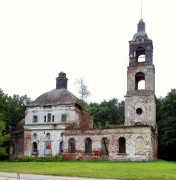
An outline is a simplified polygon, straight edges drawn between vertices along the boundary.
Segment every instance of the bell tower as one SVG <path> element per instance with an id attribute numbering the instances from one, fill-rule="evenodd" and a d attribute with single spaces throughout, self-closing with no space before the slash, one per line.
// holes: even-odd
<path id="1" fill-rule="evenodd" d="M 145 31 L 145 24 L 143 20 L 144 19 L 140 19 L 137 28 L 137 33 L 134 34 L 133 39 L 129 43 L 129 65 L 127 71 L 127 92 L 125 98 L 125 125 L 147 125 L 155 127 L 156 121 L 156 115 L 155 92 L 155 68 L 153 64 L 153 45 L 152 40 L 148 38 L 147 34 Z"/>

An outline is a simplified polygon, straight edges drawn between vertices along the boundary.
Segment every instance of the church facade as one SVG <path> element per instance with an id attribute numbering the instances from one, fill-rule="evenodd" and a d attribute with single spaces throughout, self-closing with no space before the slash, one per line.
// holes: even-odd
<path id="1" fill-rule="evenodd" d="M 133 39 L 129 43 L 129 65 L 127 68 L 127 91 L 125 97 L 125 121 L 123 125 L 117 126 L 111 126 L 108 128 L 94 129 L 91 122 L 84 111 L 84 109 L 79 100 L 67 90 L 67 81 L 66 74 L 61 72 L 56 80 L 56 89 L 43 94 L 36 99 L 26 110 L 25 120 L 21 124 L 22 129 L 18 128 L 12 139 L 10 151 L 10 155 L 11 159 L 24 155 L 29 156 L 47 156 L 62 155 L 64 159 L 71 160 L 100 160 L 104 159 L 108 160 L 133 161 L 149 161 L 157 158 L 157 138 L 156 115 L 155 92 L 155 68 L 153 64 L 153 44 L 151 39 L 149 39 L 145 30 L 145 22 L 141 19 L 138 24 L 137 29 L 137 33 L 134 34 Z M 20 141 L 21 146 L 16 145 Z"/>

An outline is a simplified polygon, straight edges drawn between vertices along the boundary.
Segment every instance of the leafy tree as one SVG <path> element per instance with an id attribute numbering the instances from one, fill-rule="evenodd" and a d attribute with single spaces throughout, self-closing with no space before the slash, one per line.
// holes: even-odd
<path id="1" fill-rule="evenodd" d="M 159 148 L 158 146 L 159 152 L 159 158 L 165 159 L 168 160 L 176 160 L 176 117 L 176 89 L 172 89 L 167 95 L 165 98 L 161 98 L 157 99 L 157 119 L 159 135 Z"/>
<path id="2" fill-rule="evenodd" d="M 7 100 L 8 104 L 7 114 L 6 123 L 7 124 L 6 128 L 7 132 L 12 132 L 16 126 L 18 122 L 24 118 L 25 116 L 25 107 L 30 104 L 31 100 L 25 95 L 20 97 L 19 95 L 14 95 L 11 97 L 10 95 Z"/>
<path id="3" fill-rule="evenodd" d="M 6 148 L 7 150 L 7 145 L 6 147 L 5 142 L 8 142 L 10 139 L 10 135 L 8 134 L 4 134 L 5 124 L 4 120 L 4 116 L 1 112 L 0 115 L 0 157 L 7 155 Z"/>
<path id="4" fill-rule="evenodd" d="M 79 97 L 82 101 L 86 101 L 86 100 L 90 95 L 90 90 L 89 92 L 88 88 L 83 79 L 77 79 L 76 82 L 78 90 Z"/>
<path id="5" fill-rule="evenodd" d="M 124 121 L 124 101 L 118 102 L 118 99 L 114 98 L 108 101 L 104 101 L 99 104 L 97 103 L 90 103 L 89 105 L 89 109 L 90 115 L 94 116 L 93 117 L 94 123 L 94 127 L 103 127 L 107 126 L 111 124 L 122 124 Z"/>

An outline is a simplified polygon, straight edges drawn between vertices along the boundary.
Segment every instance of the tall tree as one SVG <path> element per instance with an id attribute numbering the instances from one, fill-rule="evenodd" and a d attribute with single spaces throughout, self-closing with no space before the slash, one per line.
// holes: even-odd
<path id="1" fill-rule="evenodd" d="M 78 90 L 79 97 L 82 101 L 86 101 L 86 100 L 90 95 L 90 91 L 89 91 L 87 86 L 82 78 L 81 79 L 77 79 L 76 82 L 76 83 Z"/>
<path id="2" fill-rule="evenodd" d="M 165 159 L 168 160 L 174 160 L 176 161 L 176 120 L 176 89 L 172 89 L 167 95 L 165 98 L 161 98 L 157 99 L 157 119 L 159 135 L 159 148 L 158 146 L 159 152 L 159 158 Z"/>
<path id="3" fill-rule="evenodd" d="M 6 146 L 5 142 L 8 142 L 10 139 L 10 135 L 9 134 L 5 134 L 4 131 L 5 127 L 4 116 L 1 112 L 0 114 L 0 157 L 7 155 L 7 151 L 5 150 L 7 150 L 7 146 Z"/>

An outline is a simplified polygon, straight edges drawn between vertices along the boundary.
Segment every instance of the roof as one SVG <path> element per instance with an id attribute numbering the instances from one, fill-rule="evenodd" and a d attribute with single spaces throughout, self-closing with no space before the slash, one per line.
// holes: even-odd
<path id="1" fill-rule="evenodd" d="M 45 106 L 58 105 L 62 105 L 79 104 L 77 105 L 81 106 L 81 104 L 80 100 L 65 88 L 60 88 L 62 89 L 54 89 L 41 95 L 37 98 L 31 103 L 30 107 L 37 106 Z"/>

